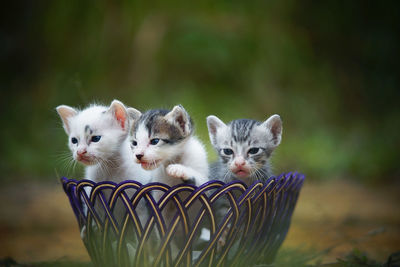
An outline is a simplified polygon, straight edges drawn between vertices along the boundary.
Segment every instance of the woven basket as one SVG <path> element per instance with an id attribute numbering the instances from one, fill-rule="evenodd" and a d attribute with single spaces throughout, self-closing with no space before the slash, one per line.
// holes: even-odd
<path id="1" fill-rule="evenodd" d="M 154 183 L 143 185 L 133 180 L 128 180 L 118 184 L 111 182 L 95 182 L 87 180 L 78 181 L 62 178 L 63 188 L 68 196 L 80 228 L 83 241 L 95 266 L 248 266 L 272 262 L 288 231 L 292 214 L 305 176 L 297 173 L 289 173 L 269 178 L 266 182 L 257 182 L 249 187 L 240 182 L 224 183 L 216 180 L 210 181 L 198 187 L 186 184 L 170 187 L 164 184 Z"/>

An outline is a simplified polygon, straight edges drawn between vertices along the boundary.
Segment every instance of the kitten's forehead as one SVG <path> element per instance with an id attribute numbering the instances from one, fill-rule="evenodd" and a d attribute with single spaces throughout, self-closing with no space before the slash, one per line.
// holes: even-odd
<path id="1" fill-rule="evenodd" d="M 71 133 L 79 134 L 77 133 L 91 134 L 97 129 L 109 126 L 112 121 L 112 116 L 106 113 L 108 107 L 98 106 L 94 106 L 83 110 L 74 117 L 70 119 L 71 127 Z"/>
<path id="2" fill-rule="evenodd" d="M 85 125 L 85 130 L 84 128 L 85 134 L 92 134 L 93 133 L 93 129 L 89 126 L 91 125 Z"/>
<path id="3" fill-rule="evenodd" d="M 158 110 L 150 110 L 144 113 L 135 124 L 133 128 L 133 135 L 137 135 L 140 129 L 141 133 L 144 129 L 147 131 L 148 137 L 158 136 L 159 138 L 168 139 L 173 142 L 181 140 L 184 138 L 180 130 L 176 126 L 169 123 L 167 121 L 164 117 L 169 111 L 167 110 L 160 109 Z"/>
<path id="4" fill-rule="evenodd" d="M 260 122 L 254 120 L 244 119 L 238 119 L 240 120 L 235 120 L 229 123 L 230 133 L 233 140 L 233 141 L 243 143 L 251 141 L 251 139 L 255 137 L 254 135 L 255 131 L 254 130 L 255 126 L 261 125 L 260 124 Z"/>
<path id="5" fill-rule="evenodd" d="M 151 135 L 158 131 L 160 127 L 164 124 L 163 122 L 163 118 L 168 112 L 168 110 L 158 109 L 155 110 L 150 110 L 144 113 L 140 118 L 138 122 L 139 125 L 144 125 L 149 133 L 149 135 Z"/>
<path id="6" fill-rule="evenodd" d="M 149 133 L 144 124 L 139 124 L 137 128 L 136 129 L 135 134 L 135 138 L 139 141 L 147 142 L 147 141 L 149 138 Z"/>

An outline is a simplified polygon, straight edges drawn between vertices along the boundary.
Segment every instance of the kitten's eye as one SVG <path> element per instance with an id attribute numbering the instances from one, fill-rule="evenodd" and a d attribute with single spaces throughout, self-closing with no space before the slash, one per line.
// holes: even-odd
<path id="1" fill-rule="evenodd" d="M 77 138 L 73 137 L 72 139 L 71 137 L 71 141 L 73 144 L 77 144 L 78 142 Z"/>
<path id="2" fill-rule="evenodd" d="M 155 145 L 159 143 L 160 139 L 156 138 L 151 140 L 150 139 L 150 144 L 153 145 Z"/>
<path id="3" fill-rule="evenodd" d="M 223 153 L 226 155 L 232 155 L 233 154 L 233 150 L 231 149 L 223 149 Z"/>
<path id="4" fill-rule="evenodd" d="M 259 152 L 259 148 L 252 148 L 250 149 L 249 149 L 248 153 L 251 154 L 257 154 Z"/>
<path id="5" fill-rule="evenodd" d="M 135 146 L 137 146 L 137 141 L 132 141 L 132 145 Z"/>
<path id="6" fill-rule="evenodd" d="M 91 141 L 94 142 L 99 142 L 101 138 L 101 136 L 92 136 Z"/>

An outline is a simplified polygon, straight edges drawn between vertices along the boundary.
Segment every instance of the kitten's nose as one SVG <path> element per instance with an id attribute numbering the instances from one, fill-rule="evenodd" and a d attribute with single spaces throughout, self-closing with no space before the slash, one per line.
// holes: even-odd
<path id="1" fill-rule="evenodd" d="M 81 156 L 87 153 L 86 149 L 81 149 L 83 150 L 78 150 L 77 153 L 80 157 Z"/>
<path id="2" fill-rule="evenodd" d="M 139 160 L 141 160 L 141 158 L 145 155 L 141 154 L 136 154 L 136 158 Z"/>
<path id="3" fill-rule="evenodd" d="M 239 167 L 240 166 L 246 165 L 244 164 L 246 163 L 244 159 L 245 158 L 237 158 L 235 161 L 235 165 Z"/>

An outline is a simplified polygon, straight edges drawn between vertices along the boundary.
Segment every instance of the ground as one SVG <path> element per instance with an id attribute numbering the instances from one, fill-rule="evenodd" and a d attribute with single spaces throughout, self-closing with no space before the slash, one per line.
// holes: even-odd
<path id="1" fill-rule="evenodd" d="M 306 182 L 299 198 L 289 233 L 283 245 L 282 250 L 287 251 L 305 251 L 316 256 L 310 261 L 325 263 L 335 262 L 337 258 L 343 258 L 354 249 L 365 252 L 371 258 L 380 262 L 384 262 L 390 254 L 400 250 L 400 196 L 396 187 L 386 186 L 374 187 L 361 185 L 343 180 L 334 180 L 329 182 L 319 183 Z M 72 261 L 85 262 L 90 260 L 81 239 L 75 218 L 67 198 L 58 181 L 46 185 L 33 183 L 18 185 L 5 185 L 0 190 L 0 260 L 9 257 L 20 263 L 29 262 Z"/>

